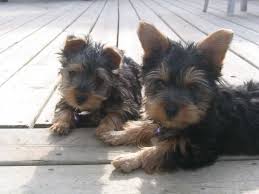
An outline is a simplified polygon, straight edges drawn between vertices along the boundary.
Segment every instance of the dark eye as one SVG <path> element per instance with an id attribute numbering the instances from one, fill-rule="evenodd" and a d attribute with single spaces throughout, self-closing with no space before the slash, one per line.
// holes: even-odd
<path id="1" fill-rule="evenodd" d="M 99 88 L 103 85 L 104 81 L 102 78 L 97 77 L 96 80 L 96 88 Z"/>
<path id="2" fill-rule="evenodd" d="M 75 78 L 76 72 L 77 71 L 70 71 L 68 72 L 69 74 L 70 79 L 72 79 L 74 76 Z"/>
<path id="3" fill-rule="evenodd" d="M 166 86 L 166 83 L 162 80 L 157 80 L 156 83 L 158 87 L 162 88 Z"/>
<path id="4" fill-rule="evenodd" d="M 187 85 L 187 88 L 191 90 L 197 90 L 197 85 L 193 83 L 191 83 Z"/>

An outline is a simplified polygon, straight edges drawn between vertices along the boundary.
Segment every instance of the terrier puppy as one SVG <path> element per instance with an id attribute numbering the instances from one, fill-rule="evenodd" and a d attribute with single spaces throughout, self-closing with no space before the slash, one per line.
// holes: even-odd
<path id="1" fill-rule="evenodd" d="M 51 131 L 60 135 L 69 133 L 72 128 L 79 127 L 84 123 L 91 125 L 97 125 L 96 134 L 100 137 L 102 133 L 112 130 L 120 130 L 123 123 L 129 119 L 137 119 L 139 115 L 141 99 L 140 66 L 131 59 L 125 56 L 122 51 L 111 47 L 106 47 L 100 43 L 93 42 L 89 37 L 82 38 L 74 36 L 68 36 L 66 40 L 65 45 L 60 55 L 60 61 L 62 65 L 61 72 L 61 79 L 60 90 L 62 98 L 56 106 L 55 114 L 53 124 L 50 128 Z"/>
<path id="2" fill-rule="evenodd" d="M 158 31 L 155 27 L 147 23 L 140 23 L 138 34 L 141 43 L 144 50 L 143 65 L 143 78 L 145 93 L 145 98 L 144 103 L 147 116 L 146 120 L 127 124 L 124 131 L 106 133 L 104 141 L 113 145 L 124 144 L 134 144 L 152 139 L 156 140 L 156 144 L 150 147 L 146 147 L 135 153 L 121 156 L 113 160 L 112 164 L 117 168 L 125 172 L 129 172 L 138 168 L 143 168 L 146 172 L 151 173 L 158 169 L 173 169 L 177 168 L 190 169 L 196 168 L 212 164 L 221 154 L 245 154 L 250 155 L 259 153 L 259 83 L 249 82 L 237 87 L 231 86 L 226 86 L 219 82 L 223 60 L 233 37 L 233 32 L 230 30 L 221 30 L 214 32 L 198 43 L 178 43 L 171 40 Z"/>

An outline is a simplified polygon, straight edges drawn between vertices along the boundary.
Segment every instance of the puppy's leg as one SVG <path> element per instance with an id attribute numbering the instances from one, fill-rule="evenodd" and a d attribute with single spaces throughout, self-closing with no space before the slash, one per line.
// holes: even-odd
<path id="1" fill-rule="evenodd" d="M 143 168 L 147 173 L 151 173 L 155 171 L 156 170 L 160 169 L 163 163 L 167 153 L 171 151 L 175 148 L 175 142 L 173 141 L 165 141 L 151 147 L 146 147 L 139 151 L 138 152 L 124 155 L 118 157 L 113 160 L 112 163 L 115 168 L 120 170 L 124 172 L 131 172 L 131 171 L 139 168 Z"/>
<path id="2" fill-rule="evenodd" d="M 193 169 L 209 165 L 216 161 L 218 155 L 217 151 L 213 148 L 208 148 L 207 146 L 197 145 L 191 145 L 189 139 L 182 137 L 177 138 L 163 141 L 152 147 L 147 147 L 135 153 L 123 155 L 116 158 L 112 161 L 114 167 L 123 171 L 124 172 L 129 172 L 133 170 L 138 168 L 142 168 L 148 173 L 152 173 L 157 170 L 165 168 L 166 169 L 173 169 L 178 168 L 189 169 Z"/>
<path id="3" fill-rule="evenodd" d="M 130 121 L 124 124 L 122 128 L 124 130 L 120 131 L 110 131 L 105 133 L 100 137 L 104 142 L 109 144 L 112 145 L 127 145 L 131 144 L 144 145 L 150 145 L 150 141 L 154 134 L 155 129 L 158 128 L 158 125 L 151 122 L 147 120 L 148 121 Z"/>
<path id="4" fill-rule="evenodd" d="M 96 129 L 96 133 L 97 137 L 101 137 L 104 133 L 111 131 L 117 130 L 121 130 L 121 128 L 124 122 L 122 116 L 119 115 L 121 114 L 115 113 L 108 113 L 100 122 L 99 126 Z"/>
<path id="5" fill-rule="evenodd" d="M 51 127 L 50 126 L 50 131 L 51 131 L 60 135 L 68 134 L 69 133 L 71 129 L 75 127 L 74 112 L 73 108 L 68 105 L 64 100 L 65 99 L 61 99 L 56 106 L 55 111 L 53 123 Z"/>

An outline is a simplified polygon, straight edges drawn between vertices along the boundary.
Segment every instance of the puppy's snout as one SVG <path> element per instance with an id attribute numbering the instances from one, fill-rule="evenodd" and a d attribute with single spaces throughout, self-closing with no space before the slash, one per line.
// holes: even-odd
<path id="1" fill-rule="evenodd" d="M 173 117 L 177 114 L 179 110 L 178 106 L 174 105 L 167 105 L 165 108 L 166 116 L 167 114 L 168 118 L 172 118 Z"/>
<path id="2" fill-rule="evenodd" d="M 87 96 L 83 95 L 80 95 L 76 97 L 76 100 L 79 105 L 83 103 L 87 100 Z"/>

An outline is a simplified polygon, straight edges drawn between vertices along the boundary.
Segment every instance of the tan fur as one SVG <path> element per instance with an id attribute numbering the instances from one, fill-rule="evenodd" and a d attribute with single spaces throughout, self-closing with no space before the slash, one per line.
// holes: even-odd
<path id="1" fill-rule="evenodd" d="M 153 123 L 149 121 L 128 121 L 122 128 L 124 129 L 121 131 L 112 131 L 105 133 L 101 136 L 101 138 L 104 142 L 109 144 L 112 145 L 127 145 L 132 144 L 140 146 L 146 146 L 151 144 L 151 139 L 154 135 L 154 132 L 157 127 L 158 129 L 158 125 Z"/>
<path id="2" fill-rule="evenodd" d="M 124 172 L 129 172 L 138 168 L 142 168 L 148 173 L 153 173 L 153 172 L 161 169 L 162 165 L 167 154 L 169 152 L 175 151 L 176 147 L 179 145 L 184 154 L 186 145 L 188 142 L 183 138 L 177 138 L 172 140 L 168 140 L 161 142 L 155 146 L 150 147 L 146 147 L 139 151 L 135 153 L 123 155 L 116 158 L 112 161 L 112 165 L 117 169 L 119 169 Z"/>
<path id="3" fill-rule="evenodd" d="M 121 130 L 122 128 L 123 123 L 123 119 L 121 117 L 118 113 L 110 113 L 102 119 L 99 125 L 96 129 L 96 136 L 100 138 L 101 140 L 101 136 L 105 133 L 109 132 L 110 131 L 117 130 Z"/>
<path id="4" fill-rule="evenodd" d="M 52 125 L 49 129 L 50 129 L 50 131 L 60 134 L 67 134 L 71 128 L 72 127 L 74 127 L 75 123 L 73 121 L 73 112 L 70 110 L 64 110 L 58 114 L 56 114 Z"/>
<path id="5" fill-rule="evenodd" d="M 67 68 L 66 68 L 68 72 L 70 71 L 74 71 L 78 72 L 82 71 L 83 67 L 81 64 L 69 64 Z"/>
<path id="6" fill-rule="evenodd" d="M 104 99 L 104 98 L 98 95 L 92 94 L 86 94 L 80 93 L 75 89 L 72 87 L 67 87 L 67 88 L 63 90 L 63 96 L 69 105 L 80 110 L 85 111 L 89 111 L 98 109 L 101 105 Z M 83 104 L 79 105 L 78 104 L 76 101 L 76 97 L 78 94 L 82 95 L 86 95 L 87 97 L 87 99 Z"/>
<path id="7" fill-rule="evenodd" d="M 75 37 L 73 36 L 68 36 L 65 43 L 64 50 L 64 51 L 68 53 L 69 52 L 75 52 L 81 49 L 86 43 L 84 39 Z"/>
<path id="8" fill-rule="evenodd" d="M 120 55 L 120 51 L 118 49 L 111 47 L 105 47 L 103 51 L 104 51 L 104 55 L 105 53 L 110 59 L 114 65 L 115 70 L 116 69 L 119 68 L 122 60 L 122 56 Z"/>
<path id="9" fill-rule="evenodd" d="M 223 60 L 231 42 L 233 37 L 233 31 L 228 29 L 221 29 L 209 35 L 198 43 L 198 48 L 202 50 L 210 59 L 215 65 L 219 65 L 217 67 L 219 71 L 221 70 L 223 62 Z"/>
<path id="10" fill-rule="evenodd" d="M 138 31 L 137 31 L 139 39 L 144 50 L 144 58 L 149 56 L 154 50 L 155 49 L 158 51 L 165 51 L 169 46 L 169 41 L 167 37 L 165 36 L 160 32 L 152 25 L 145 22 L 140 22 L 139 24 Z"/>
<path id="11" fill-rule="evenodd" d="M 163 127 L 170 128 L 183 128 L 191 124 L 197 123 L 204 116 L 205 112 L 197 107 L 197 106 L 190 104 L 181 106 L 180 110 L 176 116 L 172 118 L 168 118 L 165 112 L 165 107 L 166 105 L 162 102 L 148 99 L 145 105 L 147 114 L 154 120 L 159 123 L 161 123 Z"/>

